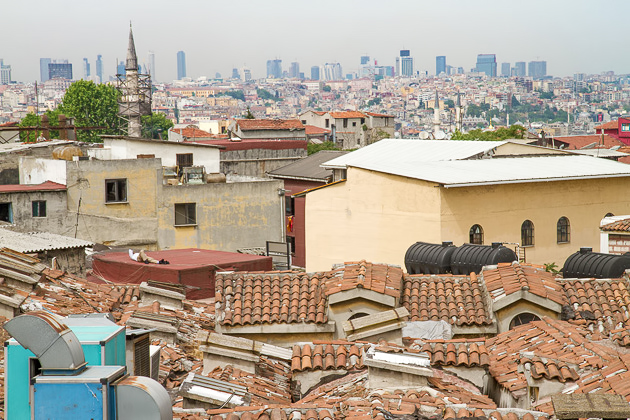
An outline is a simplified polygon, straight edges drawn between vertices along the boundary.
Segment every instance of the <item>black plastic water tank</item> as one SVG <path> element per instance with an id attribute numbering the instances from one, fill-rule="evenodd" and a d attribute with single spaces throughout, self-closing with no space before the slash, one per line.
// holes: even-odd
<path id="1" fill-rule="evenodd" d="M 443 242 L 441 245 L 422 242 L 417 242 L 409 247 L 405 256 L 405 266 L 409 274 L 447 274 L 450 270 L 451 256 L 456 248 L 451 242 Z"/>
<path id="2" fill-rule="evenodd" d="M 495 265 L 499 263 L 506 262 L 510 263 L 519 260 L 513 250 L 505 247 L 500 243 L 494 243 L 491 245 L 486 245 L 464 244 L 456 249 L 451 258 L 451 272 L 456 275 L 468 275 L 472 272 L 479 273 L 484 265 Z"/>
<path id="3" fill-rule="evenodd" d="M 622 276 L 625 270 L 630 268 L 630 256 L 626 254 L 624 255 L 605 254 L 592 252 L 592 248 L 581 248 L 579 251 L 569 256 L 563 265 L 563 278 L 618 278 Z"/>

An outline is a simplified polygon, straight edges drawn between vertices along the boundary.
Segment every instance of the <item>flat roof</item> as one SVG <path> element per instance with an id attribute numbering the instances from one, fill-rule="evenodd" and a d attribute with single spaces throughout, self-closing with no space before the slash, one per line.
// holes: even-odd
<path id="1" fill-rule="evenodd" d="M 47 191 L 64 191 L 67 189 L 65 185 L 50 181 L 45 182 L 40 184 L 12 184 L 0 185 L 0 193 L 24 192 Z"/>
<path id="2" fill-rule="evenodd" d="M 9 248 L 22 253 L 29 253 L 54 250 L 90 247 L 95 243 L 70 237 L 63 236 L 48 232 L 34 232 L 24 233 L 12 231 L 5 228 L 0 228 L 0 239 L 3 247 Z"/>
<path id="3" fill-rule="evenodd" d="M 275 178 L 295 179 L 311 181 L 320 181 L 325 182 L 328 177 L 332 175 L 332 170 L 320 167 L 322 163 L 339 156 L 350 153 L 346 151 L 340 151 L 324 150 L 272 171 L 267 173 L 270 177 Z"/>
<path id="4" fill-rule="evenodd" d="M 157 144 L 166 145 L 170 145 L 174 146 L 181 145 L 188 147 L 210 147 L 219 149 L 223 149 L 224 146 L 217 144 L 206 143 L 196 142 L 177 142 L 165 140 L 146 139 L 142 138 L 130 137 L 126 136 L 106 135 L 99 136 L 104 139 L 111 140 L 122 140 L 136 142 Z"/>

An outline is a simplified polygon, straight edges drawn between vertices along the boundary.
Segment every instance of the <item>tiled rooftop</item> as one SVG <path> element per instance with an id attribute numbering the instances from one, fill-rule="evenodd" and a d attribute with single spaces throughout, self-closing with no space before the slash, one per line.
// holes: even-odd
<path id="1" fill-rule="evenodd" d="M 341 344 L 338 342 L 323 342 L 316 344 L 294 345 L 291 366 L 292 371 L 297 372 L 315 370 L 333 370 L 342 369 L 346 370 L 359 369 L 363 369 L 364 352 L 361 344 L 357 345 L 353 343 Z"/>
<path id="2" fill-rule="evenodd" d="M 410 313 L 409 321 L 435 321 L 442 320 L 458 326 L 467 325 L 475 325 L 480 326 L 492 324 L 492 319 L 484 303 L 482 287 L 475 277 L 443 275 L 438 276 L 432 275 L 405 275 L 401 303 Z"/>
<path id="3" fill-rule="evenodd" d="M 329 113 L 333 118 L 338 119 L 359 118 L 366 118 L 366 115 L 361 112 L 357 111 L 334 111 Z"/>
<path id="4" fill-rule="evenodd" d="M 542 267 L 516 263 L 500 263 L 496 269 L 485 270 L 481 273 L 487 289 L 494 302 L 515 292 L 526 291 L 543 298 L 549 299 L 559 304 L 563 303 L 562 287 L 556 281 L 553 274 L 545 271 Z"/>
<path id="5" fill-rule="evenodd" d="M 297 119 L 284 120 L 280 119 L 239 119 L 237 122 L 240 129 L 244 131 L 249 130 L 296 130 L 294 129 L 302 130 L 305 128 L 301 121 Z"/>
<path id="6" fill-rule="evenodd" d="M 620 220 L 601 226 L 600 230 L 607 232 L 630 232 L 630 218 L 627 219 L 621 220 Z"/>
<path id="7" fill-rule="evenodd" d="M 488 367 L 490 362 L 490 357 L 484 339 L 475 339 L 475 341 L 461 339 L 459 340 L 427 340 L 420 350 L 427 353 L 431 356 L 431 366 L 454 366 L 477 367 Z"/>
<path id="8" fill-rule="evenodd" d="M 358 262 L 348 262 L 340 266 L 336 266 L 324 282 L 324 287 L 326 295 L 330 295 L 338 292 L 357 288 L 370 290 L 397 298 L 400 297 L 403 273 L 401 268 L 397 266 L 382 264 L 375 264 L 362 260 Z"/>

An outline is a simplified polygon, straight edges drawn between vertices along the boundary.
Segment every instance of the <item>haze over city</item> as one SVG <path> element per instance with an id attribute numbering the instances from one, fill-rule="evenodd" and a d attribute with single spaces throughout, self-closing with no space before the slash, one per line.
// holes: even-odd
<path id="1" fill-rule="evenodd" d="M 69 59 L 78 70 L 84 56 L 93 64 L 98 53 L 102 55 L 105 75 L 114 75 L 116 59 L 122 61 L 129 21 L 133 24 L 139 63 L 146 63 L 149 50 L 155 53 L 156 79 L 167 82 L 176 78 L 176 52 L 185 50 L 189 77 L 214 76 L 217 72 L 229 77 L 232 68 L 249 67 L 254 78 L 264 77 L 266 60 L 280 58 L 286 67 L 295 60 L 305 69 L 328 62 L 340 62 L 345 72 L 356 71 L 360 55 L 368 55 L 382 65 L 392 65 L 399 49 L 410 49 L 417 71 L 434 73 L 436 55 L 446 55 L 449 64 L 467 69 L 474 67 L 477 53 L 497 54 L 497 62 L 547 60 L 547 73 L 562 77 L 576 72 L 595 73 L 612 70 L 618 73 L 630 73 L 628 59 L 617 51 L 628 1 L 611 0 L 603 8 L 591 1 L 551 1 L 534 0 L 525 3 L 494 0 L 432 2 L 428 1 L 322 1 L 315 3 L 274 0 L 265 2 L 249 1 L 236 3 L 187 0 L 175 3 L 158 0 L 151 2 L 128 2 L 117 0 L 104 3 L 88 3 L 75 0 L 53 2 L 14 2 L 5 9 L 5 16 L 17 17 L 3 20 L 0 35 L 5 40 L 0 51 L 0 58 L 13 67 L 13 79 L 20 81 L 37 80 L 39 73 L 39 58 Z"/>

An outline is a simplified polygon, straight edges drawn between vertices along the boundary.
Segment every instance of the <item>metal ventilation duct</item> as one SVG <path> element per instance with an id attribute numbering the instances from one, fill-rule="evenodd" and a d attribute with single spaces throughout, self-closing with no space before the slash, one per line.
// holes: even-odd
<path id="1" fill-rule="evenodd" d="M 116 406 L 117 420 L 169 420 L 173 419 L 171 400 L 167 391 L 157 382 L 150 378 L 138 376 L 130 376 L 115 384 L 116 394 Z"/>
<path id="2" fill-rule="evenodd" d="M 77 337 L 68 326 L 63 323 L 59 317 L 44 311 L 34 311 L 17 317 L 5 323 L 4 329 L 25 348 L 31 350 L 39 360 L 42 370 L 50 369 L 61 370 L 75 370 L 85 365 L 84 353 Z"/>

